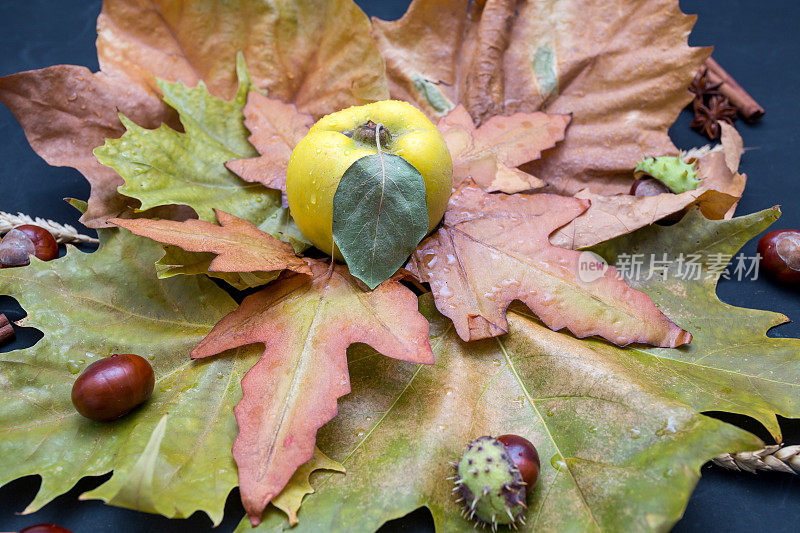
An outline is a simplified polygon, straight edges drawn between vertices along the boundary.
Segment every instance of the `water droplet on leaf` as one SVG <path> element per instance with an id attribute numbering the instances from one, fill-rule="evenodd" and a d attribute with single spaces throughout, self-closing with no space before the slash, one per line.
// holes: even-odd
<path id="1" fill-rule="evenodd" d="M 656 436 L 662 436 L 669 435 L 677 433 L 677 429 L 675 425 L 676 421 L 673 417 L 669 417 L 665 423 L 660 429 L 656 431 Z"/>
<path id="2" fill-rule="evenodd" d="M 565 460 L 558 454 L 556 454 L 551 457 L 550 462 L 553 467 L 560 472 L 563 472 L 567 470 L 567 466 Z"/>
<path id="3" fill-rule="evenodd" d="M 432 253 L 427 253 L 423 255 L 423 262 L 427 268 L 433 268 L 437 261 L 438 260 L 436 254 Z"/>

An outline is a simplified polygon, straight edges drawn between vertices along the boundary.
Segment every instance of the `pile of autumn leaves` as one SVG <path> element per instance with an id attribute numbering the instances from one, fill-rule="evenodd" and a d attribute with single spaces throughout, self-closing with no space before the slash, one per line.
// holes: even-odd
<path id="1" fill-rule="evenodd" d="M 621 346 L 636 343 L 677 348 L 692 337 L 663 315 L 646 294 L 628 286 L 611 267 L 600 279 L 588 282 L 578 278 L 579 249 L 620 236 L 696 204 L 708 219 L 730 217 L 746 181 L 737 171 L 742 142 L 733 129 L 725 128 L 722 149 L 684 155 L 697 162 L 702 186 L 686 193 L 645 198 L 627 195 L 636 162 L 643 156 L 677 154 L 666 129 L 692 96 L 685 89 L 709 51 L 688 47 L 685 39 L 692 22 L 674 3 L 643 6 L 626 27 L 603 23 L 614 2 L 564 3 L 573 16 L 563 19 L 556 39 L 544 2 L 485 2 L 416 0 L 399 21 L 368 20 L 350 0 L 315 2 L 277 1 L 275 12 L 254 1 L 211 9 L 202 2 L 189 2 L 182 12 L 115 0 L 107 0 L 97 23 L 100 72 L 64 65 L 0 78 L 0 98 L 18 118 L 35 150 L 51 164 L 76 167 L 93 185 L 83 222 L 96 229 L 116 225 L 165 245 L 165 256 L 156 264 L 161 277 L 202 273 L 243 289 L 267 284 L 221 320 L 190 355 L 200 359 L 252 343 L 264 343 L 264 353 L 242 380 L 243 397 L 234 410 L 240 432 L 233 447 L 244 505 L 254 525 L 297 470 L 313 456 L 317 431 L 337 414 L 337 399 L 350 391 L 346 351 L 352 343 L 367 343 L 385 356 L 416 363 L 433 363 L 428 320 L 419 313 L 416 295 L 400 282 L 407 275 L 429 285 L 438 311 L 448 317 L 464 342 L 495 337 L 509 331 L 506 310 L 513 300 L 522 300 L 548 328 L 568 330 L 578 337 L 599 336 Z M 421 243 L 405 269 L 370 292 L 342 266 L 301 256 L 307 245 L 282 202 L 289 153 L 319 116 L 348 106 L 391 97 L 411 101 L 437 123 L 453 157 L 455 190 L 441 227 Z"/>

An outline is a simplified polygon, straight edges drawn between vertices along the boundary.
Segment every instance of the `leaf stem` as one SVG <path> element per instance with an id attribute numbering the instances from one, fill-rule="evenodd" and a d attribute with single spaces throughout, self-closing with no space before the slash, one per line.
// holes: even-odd
<path id="1" fill-rule="evenodd" d="M 335 254 L 336 245 L 335 241 L 333 241 L 331 249 L 330 260 L 330 264 L 328 270 L 326 274 L 326 280 L 330 280 L 331 277 L 334 270 L 335 261 L 334 252 Z"/>
<path id="2" fill-rule="evenodd" d="M 377 123 L 375 127 L 375 138 L 378 154 L 381 154 L 380 133 L 381 128 L 385 128 L 383 124 L 381 123 Z"/>

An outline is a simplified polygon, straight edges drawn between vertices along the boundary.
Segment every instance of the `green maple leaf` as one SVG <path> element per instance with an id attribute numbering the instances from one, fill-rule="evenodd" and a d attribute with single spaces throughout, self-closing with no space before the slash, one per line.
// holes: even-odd
<path id="1" fill-rule="evenodd" d="M 226 161 L 256 156 L 257 153 L 247 139 L 250 133 L 244 126 L 242 110 L 246 102 L 248 92 L 254 89 L 240 53 L 237 61 L 238 91 L 232 100 L 227 101 L 211 96 L 202 80 L 195 88 L 188 88 L 182 82 L 174 83 L 158 80 L 158 84 L 164 95 L 164 101 L 178 111 L 185 133 L 178 132 L 164 125 L 152 131 L 141 127 L 124 116 L 119 116 L 128 131 L 120 138 L 108 140 L 94 151 L 99 161 L 117 171 L 125 179 L 125 184 L 119 187 L 119 192 L 142 201 L 141 210 L 164 205 L 176 204 L 191 206 L 202 220 L 214 221 L 214 207 L 258 225 L 275 226 L 275 217 L 282 211 L 279 191 L 266 188 L 258 183 L 247 183 L 223 166 Z"/>
<path id="2" fill-rule="evenodd" d="M 14 296 L 29 314 L 26 325 L 40 329 L 45 336 L 31 348 L 0 354 L 0 381 L 5 396 L 0 411 L 0 485 L 24 475 L 42 475 L 42 487 L 25 512 L 33 512 L 72 487 L 82 477 L 115 472 L 106 483 L 84 495 L 119 506 L 176 517 L 187 517 L 197 510 L 206 511 L 215 523 L 220 523 L 228 493 L 238 483 L 237 472 L 230 450 L 238 429 L 231 409 L 241 398 L 240 379 L 258 358 L 260 349 L 240 349 L 228 356 L 192 362 L 188 354 L 220 318 L 237 306 L 234 301 L 211 281 L 198 275 L 158 280 L 151 264 L 161 255 L 160 245 L 119 230 L 101 230 L 101 248 L 89 255 L 70 247 L 65 257 L 47 263 L 34 259 L 29 267 L 0 270 L 0 292 Z M 136 353 L 151 359 L 157 382 L 152 398 L 142 407 L 116 421 L 101 424 L 81 417 L 72 406 L 70 392 L 77 373 L 90 363 L 113 353 Z M 294 502 L 306 486 L 307 473 L 287 484 L 284 508 L 297 509 Z M 332 462 L 318 461 L 319 468 L 331 468 Z"/>
<path id="3" fill-rule="evenodd" d="M 692 343 L 678 351 L 655 349 L 635 353 L 636 357 L 655 359 L 660 363 L 652 372 L 660 374 L 664 392 L 685 401 L 698 411 L 725 411 L 748 415 L 760 421 L 780 443 L 781 433 L 776 414 L 791 418 L 800 415 L 800 339 L 767 338 L 768 330 L 789 320 L 786 316 L 773 312 L 735 307 L 720 301 L 715 290 L 719 275 L 709 271 L 710 265 L 727 263 L 743 244 L 763 231 L 781 215 L 778 207 L 728 221 L 707 221 L 695 210 L 679 224 L 669 229 L 654 225 L 596 246 L 592 249 L 613 264 L 623 254 L 645 254 L 669 265 L 663 280 L 661 268 L 651 271 L 649 263 L 640 276 L 627 280 L 630 285 L 649 294 L 662 311 L 694 336 Z M 681 269 L 686 270 L 690 254 L 703 268 L 696 280 L 682 281 Z"/>
<path id="4" fill-rule="evenodd" d="M 714 294 L 717 278 L 664 282 L 645 268 L 639 286 L 696 336 L 689 349 L 618 348 L 598 340 L 578 340 L 566 334 L 551 331 L 520 309 L 510 315 L 511 333 L 498 338 L 464 344 L 457 339 L 450 323 L 436 313 L 428 296 L 420 299 L 424 313 L 430 318 L 436 366 L 416 367 L 380 358 L 366 349 L 349 354 L 353 393 L 340 402 L 340 415 L 320 431 L 317 442 L 347 468 L 347 475 L 324 475 L 317 478 L 317 494 L 308 497 L 299 515 L 299 531 L 371 529 L 422 506 L 429 507 L 438 530 L 472 530 L 472 524 L 462 519 L 451 492 L 449 461 L 457 457 L 469 440 L 484 434 L 517 433 L 534 442 L 542 458 L 541 477 L 528 499 L 527 523 L 521 530 L 664 530 L 680 518 L 704 462 L 725 450 L 757 448 L 759 440 L 749 433 L 698 413 L 702 410 L 731 410 L 756 416 L 776 432 L 773 415 L 800 416 L 797 399 L 800 339 L 767 339 L 765 331 L 784 319 L 775 313 L 734 308 L 720 302 Z M 614 250 L 636 253 L 718 254 L 725 260 L 778 216 L 775 209 L 732 220 L 708 222 L 695 212 L 673 228 L 653 227 L 606 244 L 603 248 L 612 258 Z M 260 530 L 281 529 L 284 519 L 272 509 L 266 515 Z"/>
<path id="5" fill-rule="evenodd" d="M 232 299 L 208 279 L 197 276 L 157 280 L 152 264 L 160 255 L 160 246 L 117 229 L 102 231 L 100 250 L 86 255 L 71 247 L 63 258 L 50 262 L 33 261 L 30 267 L 0 270 L 0 291 L 15 297 L 29 314 L 26 325 L 42 330 L 44 337 L 33 347 L 0 355 L 0 378 L 6 398 L 0 410 L 0 454 L 4 459 L 0 468 L 0 484 L 31 473 L 42 475 L 42 487 L 25 512 L 32 512 L 71 488 L 82 477 L 114 472 L 110 480 L 93 491 L 90 495 L 120 506 L 184 518 L 200 508 L 219 523 L 228 493 L 237 483 L 237 471 L 229 451 L 237 430 L 231 410 L 241 397 L 238 381 L 257 357 L 257 351 L 243 351 L 235 356 L 199 362 L 190 361 L 188 353 L 224 314 L 236 307 Z M 153 396 L 145 406 L 112 423 L 98 423 L 81 417 L 72 406 L 70 392 L 77 373 L 94 360 L 114 353 L 135 353 L 149 358 L 157 376 Z"/>

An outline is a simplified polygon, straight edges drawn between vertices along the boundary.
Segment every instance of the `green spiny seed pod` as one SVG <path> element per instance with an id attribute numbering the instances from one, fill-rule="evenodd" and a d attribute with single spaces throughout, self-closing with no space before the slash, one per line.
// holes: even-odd
<path id="1" fill-rule="evenodd" d="M 456 488 L 453 490 L 459 494 L 459 502 L 463 502 L 465 515 L 481 524 L 491 525 L 494 530 L 499 525 L 514 525 L 518 522 L 524 523 L 526 491 L 520 472 L 511 459 L 503 443 L 489 436 L 483 436 L 469 443 L 460 460 L 454 464 Z"/>
<path id="2" fill-rule="evenodd" d="M 681 193 L 696 189 L 700 183 L 694 165 L 686 163 L 679 156 L 663 156 L 655 158 L 646 157 L 638 163 L 634 170 L 634 178 L 639 179 L 645 176 L 649 176 L 660 181 L 674 193 Z"/>

